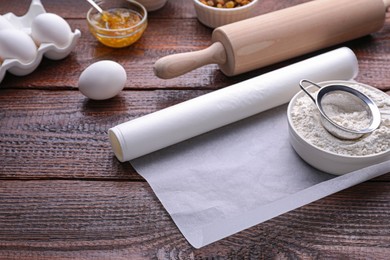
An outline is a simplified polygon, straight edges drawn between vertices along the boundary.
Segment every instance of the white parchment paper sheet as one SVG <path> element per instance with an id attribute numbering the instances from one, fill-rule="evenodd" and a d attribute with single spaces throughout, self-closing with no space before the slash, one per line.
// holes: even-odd
<path id="1" fill-rule="evenodd" d="M 385 164 L 364 171 L 337 177 L 316 170 L 304 163 L 295 153 L 289 143 L 286 110 L 286 103 L 300 90 L 298 84 L 301 79 L 309 79 L 317 82 L 331 80 L 350 80 L 356 76 L 358 69 L 356 57 L 349 48 L 342 48 L 311 58 L 190 100 L 119 125 L 109 130 L 110 141 L 119 160 L 124 161 L 130 160 L 135 169 L 146 179 L 183 234 L 193 246 L 198 248 L 274 217 L 372 177 L 389 171 L 389 165 Z"/>
<path id="2" fill-rule="evenodd" d="M 282 106 L 183 142 L 165 149 L 131 161 L 132 165 L 148 182 L 182 233 L 193 246 L 198 248 L 257 224 L 351 186 L 390 171 L 390 162 L 385 163 L 338 177 L 318 171 L 307 164 L 296 155 L 289 142 L 286 112 L 287 106 Z"/>

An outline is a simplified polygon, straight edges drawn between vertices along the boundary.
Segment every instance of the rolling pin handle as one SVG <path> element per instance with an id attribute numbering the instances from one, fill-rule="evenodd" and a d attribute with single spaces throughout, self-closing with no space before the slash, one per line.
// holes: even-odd
<path id="1" fill-rule="evenodd" d="M 153 69 L 156 76 L 163 79 L 168 79 L 176 77 L 184 74 L 195 69 L 208 64 L 222 64 L 226 63 L 227 59 L 225 49 L 223 45 L 219 42 L 215 42 L 210 46 L 203 50 L 177 54 L 171 55 L 161 58 L 155 62 Z"/>

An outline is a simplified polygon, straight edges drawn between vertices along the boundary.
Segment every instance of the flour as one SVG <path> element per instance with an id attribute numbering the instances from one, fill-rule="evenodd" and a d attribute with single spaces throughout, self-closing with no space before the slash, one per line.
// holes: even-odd
<path id="1" fill-rule="evenodd" d="M 306 95 L 297 99 L 291 111 L 291 118 L 294 126 L 298 134 L 311 144 L 320 148 L 337 154 L 351 156 L 363 156 L 381 153 L 390 150 L 390 116 L 387 114 L 382 114 L 382 118 L 380 127 L 370 134 L 368 134 L 356 140 L 342 140 L 335 137 L 324 129 L 320 121 L 320 113 L 312 100 Z M 345 127 L 357 130 L 365 128 L 369 123 L 367 111 L 363 111 L 357 106 L 360 106 L 359 102 L 345 100 L 345 97 L 335 97 L 337 104 L 346 103 L 339 111 L 335 104 L 330 102 L 327 105 L 327 111 L 332 119 Z M 379 90 L 370 87 L 354 84 L 349 86 L 358 90 L 372 99 L 381 111 L 390 111 L 390 97 L 385 93 Z M 337 100 L 337 98 L 343 98 L 344 100 Z M 335 100 L 333 98 L 328 100 Z"/>
<path id="2" fill-rule="evenodd" d="M 371 124 L 370 115 L 362 101 L 357 97 L 347 92 L 337 91 L 333 91 L 323 96 L 321 104 L 324 112 L 332 121 L 341 126 L 348 129 L 355 130 L 361 130 L 366 129 Z"/>

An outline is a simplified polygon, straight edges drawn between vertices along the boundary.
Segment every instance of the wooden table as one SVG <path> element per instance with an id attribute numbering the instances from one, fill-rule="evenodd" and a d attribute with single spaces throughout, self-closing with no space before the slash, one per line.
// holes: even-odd
<path id="1" fill-rule="evenodd" d="M 89 7 L 84 0 L 42 0 L 47 11 L 58 14 L 67 19 L 73 29 L 80 29 L 82 35 L 75 50 L 62 61 L 43 60 L 39 67 L 30 75 L 19 77 L 7 74 L 0 87 L 0 259 L 151 259 L 256 259 L 287 258 L 390 259 L 390 174 L 353 187 L 278 217 L 200 249 L 194 249 L 184 238 L 143 178 L 127 163 L 118 163 L 111 150 L 107 136 L 108 128 L 129 120 L 261 74 L 305 58 L 301 57 L 242 75 L 229 78 L 223 75 L 215 65 L 209 65 L 177 78 L 169 80 L 158 79 L 153 74 L 152 65 L 158 58 L 169 54 L 203 49 L 209 45 L 211 30 L 198 23 L 191 0 L 169 0 L 165 7 L 149 15 L 149 27 L 139 42 L 126 49 L 110 49 L 99 44 L 88 31 L 84 17 Z M 356 52 L 359 60 L 360 72 L 357 80 L 390 91 L 390 17 L 388 13 L 385 27 L 377 33 L 345 44 Z M 99 102 L 88 100 L 77 89 L 78 76 L 86 67 L 96 61 L 106 59 L 122 63 L 128 74 L 126 89 L 120 95 L 110 100 Z M 0 1 L 1 13 L 13 12 L 19 15 L 25 14 L 30 0 Z M 260 1 L 259 14 L 306 2 L 305 0 Z"/>

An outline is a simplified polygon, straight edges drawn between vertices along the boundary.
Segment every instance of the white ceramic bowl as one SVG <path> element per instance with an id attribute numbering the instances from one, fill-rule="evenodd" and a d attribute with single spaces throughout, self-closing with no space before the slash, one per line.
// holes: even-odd
<path id="1" fill-rule="evenodd" d="M 167 0 L 137 0 L 137 2 L 138 2 L 144 6 L 147 10 L 148 12 L 157 10 L 161 8 L 166 4 Z"/>
<path id="2" fill-rule="evenodd" d="M 390 149 L 384 152 L 374 154 L 365 156 L 354 156 L 342 155 L 322 149 L 310 143 L 302 137 L 294 126 L 292 121 L 291 114 L 292 109 L 295 104 L 297 99 L 305 95 L 306 95 L 302 90 L 293 97 L 288 106 L 287 114 L 289 130 L 290 142 L 294 149 L 302 159 L 312 166 L 318 169 L 331 174 L 340 175 L 386 161 L 390 159 Z M 343 84 L 348 86 L 358 84 L 368 87 L 370 86 L 355 82 L 341 81 L 325 81 L 318 84 L 322 86 L 336 83 Z M 378 90 L 373 88 L 373 90 L 380 91 Z"/>
<path id="3" fill-rule="evenodd" d="M 194 5 L 198 20 L 203 24 L 211 28 L 215 28 L 223 25 L 235 22 L 249 18 L 255 15 L 255 8 L 259 1 L 260 0 L 254 0 L 250 3 L 246 5 L 241 7 L 231 8 L 221 8 L 211 7 L 206 5 L 202 3 L 198 0 L 194 0 Z"/>

